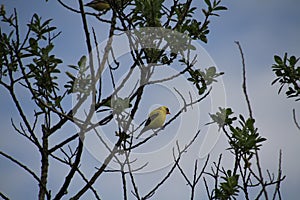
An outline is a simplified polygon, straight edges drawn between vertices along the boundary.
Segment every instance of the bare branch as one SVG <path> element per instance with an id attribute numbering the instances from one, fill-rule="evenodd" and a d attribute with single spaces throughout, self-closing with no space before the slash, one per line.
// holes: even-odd
<path id="1" fill-rule="evenodd" d="M 94 195 L 97 200 L 101 200 L 101 199 L 98 194 L 96 190 L 93 186 L 90 186 L 90 188 L 94 194 Z M 88 183 L 88 180 L 81 171 L 77 168 L 77 171 L 80 175 L 83 180 L 87 183 Z"/>
<path id="2" fill-rule="evenodd" d="M 209 188 L 206 180 L 204 176 L 203 179 L 206 191 L 208 198 L 208 199 L 212 199 L 212 195 L 210 195 L 209 190 Z"/>
<path id="3" fill-rule="evenodd" d="M 9 198 L 1 192 L 0 193 L 0 197 L 1 197 L 5 200 L 9 200 Z"/>
<path id="4" fill-rule="evenodd" d="M 241 45 L 240 44 L 238 41 L 235 41 L 235 42 L 237 45 L 239 49 L 241 55 L 242 61 L 243 77 L 243 81 L 242 85 L 243 91 L 246 99 L 247 107 L 248 105 L 248 110 L 250 118 L 254 119 L 253 118 L 252 111 L 249 98 L 247 93 L 246 78 L 246 68 L 244 56 Z"/>
<path id="5" fill-rule="evenodd" d="M 62 186 L 59 191 L 54 198 L 54 200 L 58 200 L 67 193 L 64 192 L 67 191 L 68 187 L 70 184 L 72 180 L 75 173 L 76 172 L 80 162 L 83 148 L 83 144 L 80 138 L 78 140 L 78 147 L 76 157 L 73 165 L 67 176 L 66 175 L 65 180 Z"/>
<path id="6" fill-rule="evenodd" d="M 80 11 L 73 8 L 64 3 L 62 0 L 57 0 L 62 6 L 68 10 L 69 10 L 76 13 L 80 13 Z"/>
<path id="7" fill-rule="evenodd" d="M 200 133 L 200 131 L 198 131 L 189 143 L 185 145 L 183 149 L 178 152 L 178 154 L 177 159 L 174 160 L 174 164 L 173 165 L 169 171 L 163 179 L 151 190 L 141 199 L 148 199 L 153 196 L 158 189 L 168 180 L 173 173 L 173 172 L 176 168 L 176 167 L 179 162 L 181 158 L 183 153 L 186 153 L 187 149 L 192 145 Z"/>
<path id="8" fill-rule="evenodd" d="M 108 155 L 104 161 L 104 162 L 97 172 L 96 172 L 84 187 L 73 197 L 70 199 L 78 199 L 88 190 L 90 186 L 94 184 L 98 177 L 103 173 L 107 166 L 110 161 L 111 161 L 115 154 L 116 153 L 118 152 L 118 149 L 122 141 L 120 138 L 115 145 L 111 153 Z"/>
<path id="9" fill-rule="evenodd" d="M 1 151 L 0 150 L 0 155 L 4 156 L 5 157 L 11 161 L 16 164 L 30 174 L 38 183 L 42 185 L 42 186 L 46 192 L 48 197 L 50 197 L 50 195 L 49 190 L 48 192 L 46 188 L 44 184 L 43 186 L 42 183 L 40 179 L 32 170 L 28 168 L 29 167 L 23 164 L 22 163 L 11 156 Z"/>
<path id="10" fill-rule="evenodd" d="M 285 177 L 286 176 L 282 177 L 282 172 L 281 168 L 282 164 L 282 151 L 280 148 L 279 155 L 278 170 L 277 178 L 277 182 L 273 197 L 273 200 L 275 200 L 276 196 L 277 193 L 278 195 L 280 200 L 282 199 L 280 189 L 280 185 L 282 181 Z"/>
<path id="11" fill-rule="evenodd" d="M 127 155 L 127 151 L 125 152 L 126 158 L 126 159 L 128 167 L 130 177 L 132 185 L 134 189 L 134 191 L 132 191 L 133 195 L 139 200 L 140 200 L 140 195 L 138 191 L 138 187 L 136 183 L 133 175 L 133 171 L 131 170 L 131 166 L 128 161 L 129 161 L 129 159 Z M 145 164 L 144 166 L 146 166 Z"/>
<path id="12" fill-rule="evenodd" d="M 300 126 L 297 121 L 296 116 L 295 109 L 293 109 L 293 119 L 295 124 L 298 129 L 299 130 L 300 130 Z"/>
<path id="13" fill-rule="evenodd" d="M 193 187 L 193 186 L 186 174 L 180 166 L 178 162 L 177 165 L 177 166 L 180 172 L 186 181 L 189 186 L 192 187 Z"/>
<path id="14" fill-rule="evenodd" d="M 195 184 L 197 184 L 204 173 L 206 168 L 207 167 L 210 156 L 211 155 L 208 155 L 204 164 L 200 173 L 197 178 L 196 180 L 195 178 Z"/>

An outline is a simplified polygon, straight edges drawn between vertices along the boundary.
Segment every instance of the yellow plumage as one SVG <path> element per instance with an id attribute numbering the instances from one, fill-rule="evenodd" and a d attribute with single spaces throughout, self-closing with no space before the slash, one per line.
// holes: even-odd
<path id="1" fill-rule="evenodd" d="M 149 115 L 147 120 L 145 124 L 145 127 L 141 130 L 140 134 L 135 138 L 137 139 L 145 132 L 151 129 L 156 129 L 162 127 L 166 119 L 166 115 L 171 113 L 169 111 L 169 110 L 166 106 L 162 106 L 152 111 Z"/>
<path id="2" fill-rule="evenodd" d="M 110 5 L 107 1 L 103 0 L 94 0 L 84 5 L 90 7 L 98 11 L 102 11 L 110 9 Z"/>

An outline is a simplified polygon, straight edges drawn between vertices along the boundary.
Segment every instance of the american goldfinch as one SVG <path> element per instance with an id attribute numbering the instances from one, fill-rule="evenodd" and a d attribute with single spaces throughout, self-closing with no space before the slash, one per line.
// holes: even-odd
<path id="1" fill-rule="evenodd" d="M 162 127 L 165 121 L 167 113 L 168 114 L 170 114 L 169 110 L 166 106 L 162 106 L 152 111 L 149 115 L 144 127 L 136 138 L 137 139 L 145 132 L 151 129 L 156 129 Z"/>
<path id="2" fill-rule="evenodd" d="M 110 9 L 110 4 L 105 0 L 94 0 L 84 5 L 90 7 L 98 11 L 104 11 Z"/>

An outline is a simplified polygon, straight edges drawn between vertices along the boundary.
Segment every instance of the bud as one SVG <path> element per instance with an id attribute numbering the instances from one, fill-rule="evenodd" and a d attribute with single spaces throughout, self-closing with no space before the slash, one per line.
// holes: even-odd
<path id="1" fill-rule="evenodd" d="M 4 4 L 1 4 L 0 15 L 3 16 L 6 14 Z"/>

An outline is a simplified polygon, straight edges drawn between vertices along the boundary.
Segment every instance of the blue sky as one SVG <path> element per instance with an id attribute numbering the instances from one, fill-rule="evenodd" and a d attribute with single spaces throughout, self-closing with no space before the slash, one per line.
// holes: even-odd
<path id="1" fill-rule="evenodd" d="M 300 109 L 299 104 L 290 99 L 286 99 L 284 94 L 277 95 L 278 85 L 270 86 L 275 77 L 271 69 L 273 62 L 273 56 L 276 54 L 282 56 L 286 51 L 291 55 L 300 56 L 300 14 L 299 10 L 300 1 L 294 0 L 282 0 L 264 1 L 252 0 L 234 1 L 224 0 L 223 3 L 229 10 L 220 13 L 220 17 L 211 18 L 210 31 L 208 38 L 208 44 L 201 44 L 207 51 L 220 71 L 226 72 L 223 78 L 227 101 L 227 106 L 231 107 L 237 113 L 248 114 L 241 88 L 242 75 L 240 54 L 234 41 L 239 41 L 243 47 L 247 69 L 247 84 L 257 126 L 261 134 L 268 139 L 263 146 L 261 153 L 262 164 L 271 171 L 276 172 L 279 148 L 283 150 L 283 173 L 288 176 L 282 186 L 282 193 L 285 199 L 297 199 L 300 186 L 300 163 L 299 159 L 300 145 L 300 133 L 293 124 L 292 109 L 295 108 L 300 122 Z M 59 29 L 63 31 L 62 36 L 58 38 L 55 50 L 59 57 L 63 59 L 66 64 L 75 64 L 81 56 L 86 53 L 83 34 L 79 16 L 71 13 L 60 6 L 53 0 L 48 2 L 32 0 L 1 0 L 0 3 L 6 6 L 7 12 L 11 12 L 14 7 L 18 9 L 20 22 L 27 23 L 34 12 L 40 14 L 44 19 L 53 18 L 53 22 Z M 2 131 L 0 145 L 1 150 L 8 152 L 25 162 L 29 162 L 33 169 L 39 170 L 38 163 L 34 163 L 40 159 L 37 154 L 32 153 L 35 149 L 24 143 L 24 139 L 14 133 L 10 125 L 10 118 L 18 116 L 5 91 L 0 87 L 0 102 L 2 106 L 0 110 L 1 127 Z M 6 193 L 14 199 L 23 199 L 25 194 L 28 199 L 36 198 L 36 189 L 31 178 L 16 166 L 0 156 L 0 175 L 2 179 L 0 186 L 0 190 Z M 159 199 L 175 197 L 182 199 L 188 199 L 189 190 L 185 185 L 184 180 L 177 174 L 169 181 L 180 182 L 178 188 L 173 188 L 173 184 L 167 184 L 156 194 Z M 120 199 L 121 192 L 117 193 L 115 188 L 120 188 L 119 177 L 107 174 L 101 178 L 106 185 L 97 184 L 95 187 L 100 189 L 103 199 Z M 147 186 L 151 187 L 152 182 L 146 183 L 142 180 L 149 178 L 157 178 L 166 173 L 166 168 L 158 171 L 137 177 L 142 186 L 141 191 L 147 191 Z M 216 159 L 227 147 L 225 138 L 221 136 L 212 152 L 212 159 Z M 60 185 L 55 182 L 56 178 L 62 176 L 63 172 L 57 172 L 52 168 L 53 175 L 49 184 L 55 189 Z M 97 166 L 98 162 L 86 150 L 85 155 L 90 163 L 83 163 L 83 165 Z M 204 4 L 200 0 L 194 4 L 201 6 Z M 105 39 L 105 33 L 101 39 Z M 22 96 L 22 90 L 18 95 Z M 74 1 L 68 0 L 69 4 Z M 96 22 L 91 20 L 92 25 Z M 199 198 L 202 194 L 197 194 Z"/>

